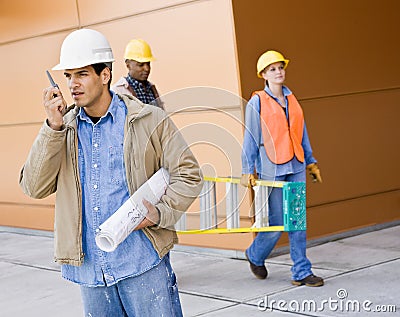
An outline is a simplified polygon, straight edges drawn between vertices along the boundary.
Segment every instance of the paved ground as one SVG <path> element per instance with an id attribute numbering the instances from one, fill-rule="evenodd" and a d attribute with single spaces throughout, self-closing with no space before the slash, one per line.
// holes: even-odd
<path id="1" fill-rule="evenodd" d="M 319 288 L 297 287 L 290 285 L 290 259 L 287 254 L 271 258 L 267 262 L 270 275 L 267 280 L 258 280 L 251 275 L 248 264 L 243 258 L 243 254 L 238 254 L 239 259 L 228 258 L 223 252 L 205 253 L 179 247 L 171 254 L 172 264 L 177 274 L 183 309 L 185 317 L 194 316 L 242 317 L 265 316 L 400 316 L 400 225 L 364 234 L 308 248 L 308 255 L 314 265 L 314 273 L 325 278 L 326 285 Z M 1 227 L 0 232 L 0 317 L 18 317 L 22 316 L 39 317 L 55 316 L 60 317 L 83 316 L 78 287 L 60 277 L 59 267 L 52 260 L 52 235 L 42 232 L 17 230 Z"/>

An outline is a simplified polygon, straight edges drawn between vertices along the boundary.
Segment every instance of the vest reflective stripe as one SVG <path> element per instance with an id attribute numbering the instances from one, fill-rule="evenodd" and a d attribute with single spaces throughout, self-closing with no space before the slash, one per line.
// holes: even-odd
<path id="1" fill-rule="evenodd" d="M 300 162 L 304 162 L 304 151 L 302 146 L 302 142 L 304 125 L 304 118 L 302 108 L 293 94 L 287 96 L 288 102 L 289 120 L 289 124 L 284 110 L 277 102 L 264 91 L 257 91 L 252 94 L 257 94 L 260 98 L 260 121 L 265 151 L 269 159 L 276 164 L 283 164 L 289 162 L 295 156 Z"/>

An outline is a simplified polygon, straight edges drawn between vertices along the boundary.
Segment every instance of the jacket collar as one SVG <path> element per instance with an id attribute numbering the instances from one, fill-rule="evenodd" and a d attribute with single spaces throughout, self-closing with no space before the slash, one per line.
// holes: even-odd
<path id="1" fill-rule="evenodd" d="M 133 96 L 116 94 L 125 104 L 127 108 L 127 116 L 128 122 L 134 119 L 139 119 L 151 113 L 151 111 L 149 107 Z M 77 128 L 76 118 L 79 113 L 79 108 L 73 104 L 67 108 L 66 112 L 64 115 L 64 119 L 65 125 L 73 128 Z"/>
<path id="2" fill-rule="evenodd" d="M 117 94 L 117 95 L 125 104 L 127 108 L 127 121 L 129 122 L 135 119 L 139 119 L 151 113 L 151 111 L 149 107 L 153 107 L 145 104 L 135 97 L 128 95 L 121 95 Z"/>

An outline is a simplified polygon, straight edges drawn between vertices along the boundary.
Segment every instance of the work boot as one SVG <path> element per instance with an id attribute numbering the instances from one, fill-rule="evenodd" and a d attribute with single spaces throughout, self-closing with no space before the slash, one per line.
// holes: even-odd
<path id="1" fill-rule="evenodd" d="M 258 266 L 252 263 L 249 259 L 247 255 L 247 250 L 245 253 L 246 258 L 250 265 L 250 268 L 253 274 L 259 279 L 266 279 L 268 275 L 268 272 L 265 266 L 266 265 Z"/>
<path id="2" fill-rule="evenodd" d="M 313 274 L 310 275 L 301 280 L 292 280 L 292 284 L 297 286 L 306 285 L 304 286 L 314 287 L 323 286 L 324 284 L 324 280 L 320 277 L 318 277 Z"/>

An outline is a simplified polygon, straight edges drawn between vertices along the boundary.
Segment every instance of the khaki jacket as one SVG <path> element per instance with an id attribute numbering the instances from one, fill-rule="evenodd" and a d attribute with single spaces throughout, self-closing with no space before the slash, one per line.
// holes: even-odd
<path id="1" fill-rule="evenodd" d="M 121 95 L 125 94 L 130 96 L 137 97 L 136 93 L 132 87 L 129 84 L 125 77 L 121 77 L 111 88 L 111 90 L 120 95 Z M 165 110 L 164 103 L 161 99 L 155 85 L 151 83 L 151 89 L 156 99 L 155 100 L 155 105 Z"/>
<path id="2" fill-rule="evenodd" d="M 126 96 L 119 96 L 125 103 L 128 110 L 125 124 L 124 157 L 128 187 L 131 194 L 161 167 L 166 168 L 170 174 L 170 185 L 165 194 L 157 205 L 161 216 L 159 226 L 142 229 L 153 245 L 160 258 L 168 252 L 178 240 L 173 227 L 180 217 L 188 208 L 201 191 L 202 185 L 201 172 L 198 163 L 174 124 L 166 115 L 164 111 L 156 107 L 144 104 L 135 98 Z M 70 106 L 64 117 L 64 128 L 60 131 L 52 130 L 45 122 L 41 128 L 20 174 L 20 185 L 25 194 L 33 198 L 42 199 L 56 192 L 54 238 L 55 248 L 55 261 L 61 264 L 67 264 L 79 266 L 83 263 L 84 255 L 82 248 L 82 193 L 77 161 L 77 153 L 78 143 L 76 117 L 79 111 L 78 107 Z"/>

